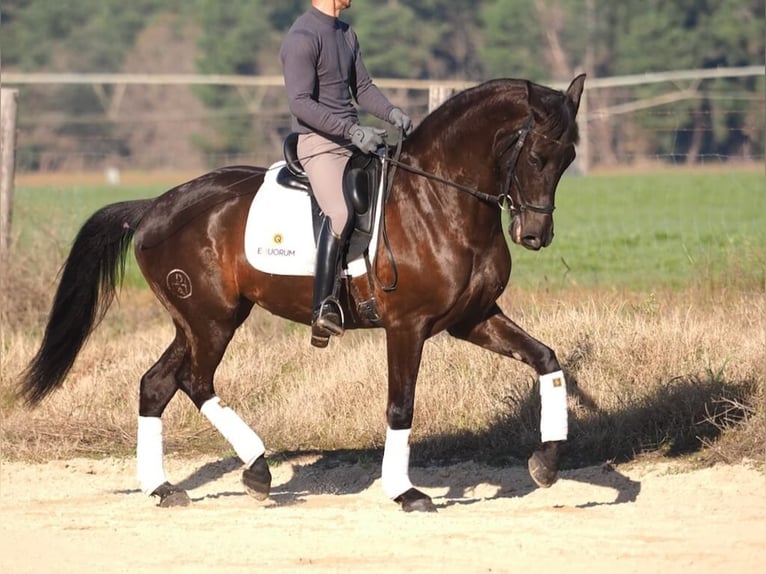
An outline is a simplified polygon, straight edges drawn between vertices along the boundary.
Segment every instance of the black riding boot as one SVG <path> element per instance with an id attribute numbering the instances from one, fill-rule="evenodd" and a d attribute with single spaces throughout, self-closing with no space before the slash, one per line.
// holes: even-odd
<path id="1" fill-rule="evenodd" d="M 341 336 L 344 331 L 338 300 L 332 297 L 339 269 L 339 259 L 343 243 L 342 238 L 334 235 L 331 228 L 329 219 L 325 221 L 320 231 L 318 239 L 314 280 L 312 327 L 311 345 L 322 348 L 327 346 L 330 336 Z"/>

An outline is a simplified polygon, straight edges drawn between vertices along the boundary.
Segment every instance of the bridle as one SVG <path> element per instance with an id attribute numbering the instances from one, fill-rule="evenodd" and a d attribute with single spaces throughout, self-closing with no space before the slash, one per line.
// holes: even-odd
<path id="1" fill-rule="evenodd" d="M 449 186 L 467 193 L 487 203 L 497 205 L 502 210 L 508 210 L 513 217 L 527 211 L 544 214 L 552 214 L 555 209 L 555 205 L 538 205 L 527 201 L 517 174 L 516 169 L 520 155 L 528 135 L 532 130 L 534 119 L 531 114 L 522 127 L 516 131 L 515 136 L 499 155 L 501 157 L 511 150 L 511 155 L 507 163 L 506 177 L 501 192 L 495 195 L 483 192 L 473 187 L 467 186 L 444 178 L 399 161 L 398 159 L 401 148 L 401 137 L 393 157 L 387 157 L 386 161 L 403 170 Z M 514 200 L 512 193 L 514 186 L 517 191 L 518 200 Z"/>
<path id="2" fill-rule="evenodd" d="M 504 187 L 501 193 L 498 197 L 498 201 L 501 209 L 506 208 L 510 211 L 512 217 L 527 211 L 543 214 L 552 214 L 555 209 L 555 205 L 540 205 L 528 202 L 525 197 L 522 186 L 517 176 L 516 169 L 519 157 L 527 136 L 533 127 L 534 120 L 531 114 L 522 128 L 517 131 L 516 139 L 507 146 L 501 155 L 507 152 L 510 146 L 513 146 L 512 154 L 508 162 L 508 167 Z M 511 189 L 515 185 L 519 202 L 515 203 L 511 194 Z"/>

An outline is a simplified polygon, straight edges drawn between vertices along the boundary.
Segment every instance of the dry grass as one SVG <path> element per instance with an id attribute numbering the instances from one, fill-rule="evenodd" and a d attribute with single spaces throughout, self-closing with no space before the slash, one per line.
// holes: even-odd
<path id="1" fill-rule="evenodd" d="M 707 460 L 762 459 L 764 446 L 764 381 L 766 377 L 766 298 L 763 292 L 707 290 L 700 294 L 692 289 L 659 294 L 641 294 L 580 290 L 543 294 L 511 290 L 501 302 L 510 316 L 535 336 L 555 348 L 578 391 L 572 395 L 571 439 L 565 461 L 568 466 L 631 458 L 646 451 L 672 455 L 696 452 Z M 147 290 L 126 290 L 82 353 L 63 388 L 35 410 L 26 410 L 14 396 L 14 379 L 36 351 L 52 286 L 38 284 L 28 261 L 11 264 L 2 289 L 0 405 L 2 458 L 40 460 L 81 455 L 132 454 L 134 447 L 139 379 L 171 340 L 172 332 L 169 321 Z M 383 331 L 350 333 L 323 352 L 308 346 L 308 328 L 288 323 L 257 309 L 232 342 L 217 375 L 217 392 L 257 430 L 272 451 L 343 450 L 357 457 L 369 456 L 382 446 L 385 428 L 386 366 Z M 504 463 L 525 457 L 537 441 L 537 415 L 539 407 L 531 369 L 443 335 L 427 342 L 417 392 L 413 455 L 419 460 L 477 458 Z M 186 399 L 179 395 L 165 414 L 166 451 L 182 453 L 229 449 Z"/>

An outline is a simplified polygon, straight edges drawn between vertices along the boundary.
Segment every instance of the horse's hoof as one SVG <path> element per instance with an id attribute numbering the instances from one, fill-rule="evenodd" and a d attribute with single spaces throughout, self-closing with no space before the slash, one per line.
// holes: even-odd
<path id="1" fill-rule="evenodd" d="M 528 461 L 528 467 L 529 473 L 534 482 L 540 487 L 545 488 L 551 487 L 557 481 L 557 469 L 548 467 L 539 451 L 535 451 Z"/>
<path id="2" fill-rule="evenodd" d="M 272 477 L 265 458 L 262 454 L 249 468 L 243 470 L 242 481 L 247 493 L 258 500 L 266 500 L 269 496 Z"/>
<path id="3" fill-rule="evenodd" d="M 158 506 L 163 508 L 178 507 L 184 507 L 190 505 L 191 501 L 186 491 L 168 482 L 165 482 L 152 492 L 151 496 L 155 496 L 159 498 Z"/>
<path id="4" fill-rule="evenodd" d="M 393 500 L 398 503 L 404 512 L 437 512 L 437 508 L 433 503 L 430 497 L 414 488 L 411 488 Z"/>

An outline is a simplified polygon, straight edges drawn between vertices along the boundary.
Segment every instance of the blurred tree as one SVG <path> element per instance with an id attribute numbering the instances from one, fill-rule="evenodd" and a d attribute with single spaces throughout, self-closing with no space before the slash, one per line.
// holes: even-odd
<path id="1" fill-rule="evenodd" d="M 537 19 L 533 3 L 529 0 L 491 0 L 483 4 L 480 15 L 484 30 L 484 43 L 479 52 L 488 77 L 517 77 L 540 81 L 547 79 L 549 74 L 541 59 L 541 47 L 543 43 L 542 31 Z"/>
<path id="2" fill-rule="evenodd" d="M 428 64 L 435 35 L 428 27 L 420 25 L 417 16 L 412 9 L 393 1 L 383 4 L 374 0 L 356 0 L 351 10 L 343 13 L 342 18 L 351 24 L 359 37 L 366 67 L 373 77 L 419 78 L 427 76 Z"/>
<path id="3" fill-rule="evenodd" d="M 351 21 L 360 37 L 366 62 L 373 77 L 452 78 L 479 80 L 501 76 L 523 77 L 542 82 L 567 80 L 583 69 L 591 78 L 686 68 L 764 64 L 764 0 L 503 0 L 356 0 L 343 17 Z M 280 74 L 277 54 L 282 37 L 297 15 L 309 7 L 309 0 L 134 0 L 128 3 L 121 0 L 3 0 L 0 42 L 3 68 L 28 71 L 119 72 L 141 31 L 163 13 L 180 14 L 198 23 L 198 72 L 214 74 Z M 700 87 L 701 97 L 670 104 L 640 115 L 600 115 L 589 120 L 592 149 L 601 162 L 629 153 L 626 142 L 638 142 L 642 151 L 665 157 L 682 155 L 691 161 L 703 155 L 763 154 L 763 105 L 764 79 L 705 81 Z M 80 131 L 98 145 L 114 146 L 115 153 L 126 153 L 120 142 L 108 140 L 109 122 L 86 126 L 84 118 L 104 109 L 110 95 L 107 87 L 100 96 L 88 86 L 60 88 L 27 88 L 20 119 L 46 117 L 46 141 L 56 141 L 56 132 L 75 138 Z M 235 153 L 258 145 L 254 124 L 259 121 L 251 95 L 242 90 L 210 87 L 196 92 L 216 121 L 218 135 L 201 143 L 211 154 Z M 587 96 L 590 109 L 606 110 L 628 97 L 655 97 L 668 87 L 646 86 L 629 93 L 624 89 L 591 91 Z"/>
<path id="4" fill-rule="evenodd" d="M 269 9 L 269 20 L 276 31 L 283 33 L 287 31 L 297 17 L 299 15 L 306 10 L 309 5 L 309 0 L 281 0 L 278 2 L 271 2 L 272 5 Z"/>
<path id="5" fill-rule="evenodd" d="M 389 0 L 389 6 L 409 7 L 416 17 L 415 24 L 431 53 L 425 76 L 438 79 L 455 78 L 473 80 L 483 79 L 484 72 L 478 49 L 481 36 L 481 29 L 478 12 L 484 2 L 479 0 Z"/>
<path id="6" fill-rule="evenodd" d="M 765 47 L 763 34 L 765 18 L 763 0 L 680 0 L 673 2 L 650 0 L 634 1 L 621 26 L 615 73 L 638 73 L 668 70 L 750 65 L 763 61 Z M 686 82 L 691 90 L 705 88 L 700 97 L 683 100 L 663 107 L 664 115 L 647 115 L 638 121 L 651 131 L 654 141 L 651 152 L 657 156 L 694 163 L 702 156 L 720 157 L 733 153 L 732 147 L 747 146 L 745 119 L 758 115 L 742 110 L 754 105 L 763 108 L 763 82 L 755 78 L 733 81 L 729 80 L 709 81 L 700 86 L 692 82 Z M 655 85 L 639 88 L 639 96 L 650 97 L 658 95 L 668 87 Z M 708 92 L 715 90 L 718 94 L 712 99 Z M 757 96 L 760 83 L 761 96 Z"/>
<path id="7" fill-rule="evenodd" d="M 26 0 L 3 0 L 3 31 L 0 40 L 4 66 L 28 71 L 105 72 L 119 72 L 125 56 L 134 44 L 137 35 L 151 18 L 163 10 L 179 9 L 185 4 L 180 0 L 134 0 L 129 3 L 118 0 L 88 0 L 45 2 Z M 43 114 L 55 114 L 58 119 L 36 127 L 42 138 L 64 150 L 80 142 L 76 168 L 89 168 L 89 158 L 107 155 L 122 156 L 128 152 L 125 143 L 113 135 L 113 126 L 107 122 L 87 122 L 82 120 L 100 110 L 108 111 L 112 87 L 104 85 L 98 93 L 90 86 L 77 85 L 27 90 L 24 105 L 20 107 L 20 125 Z M 60 159 L 49 159 L 47 167 L 40 165 L 42 160 L 32 161 L 28 167 L 60 168 Z M 21 143 L 20 158 L 27 157 Z M 36 147 L 36 143 L 29 142 L 30 148 Z"/>
<path id="8" fill-rule="evenodd" d="M 2 48 L 4 65 L 27 70 L 62 70 L 84 72 L 113 72 L 119 69 L 125 55 L 132 46 L 136 36 L 146 25 L 149 20 L 161 12 L 181 10 L 185 3 L 181 0 L 133 0 L 128 3 L 121 0 L 88 0 L 45 2 L 26 0 L 3 0 L 3 32 L 0 42 Z"/>
<path id="9" fill-rule="evenodd" d="M 277 33 L 270 20 L 270 2 L 263 0 L 195 0 L 195 11 L 201 30 L 198 45 L 200 55 L 197 66 L 199 74 L 214 74 L 256 75 L 262 73 L 258 57 L 265 48 L 275 49 L 274 40 Z M 211 158 L 213 164 L 225 162 L 227 157 L 237 156 L 256 147 L 261 139 L 253 124 L 253 112 L 250 108 L 245 91 L 236 87 L 213 85 L 201 85 L 196 87 L 196 92 L 207 107 L 212 110 L 217 136 L 213 139 L 198 137 L 197 142 Z M 283 11 L 286 5 L 280 5 L 279 10 Z M 281 12 L 277 20 L 287 13 Z"/>
<path id="10" fill-rule="evenodd" d="M 72 33 L 87 17 L 90 7 L 86 1 L 73 6 L 61 1 L 50 6 L 45 3 L 28 0 L 4 0 L 2 7 L 2 34 L 0 34 L 0 49 L 2 50 L 3 66 L 31 70 L 38 70 L 43 67 L 49 66 L 54 47 L 69 39 Z"/>
<path id="11" fill-rule="evenodd" d="M 625 73 L 745 65 L 764 60 L 764 0 L 678 0 L 672 3 L 661 0 L 630 0 L 630 7 L 623 15 L 619 45 L 617 73 Z"/>

